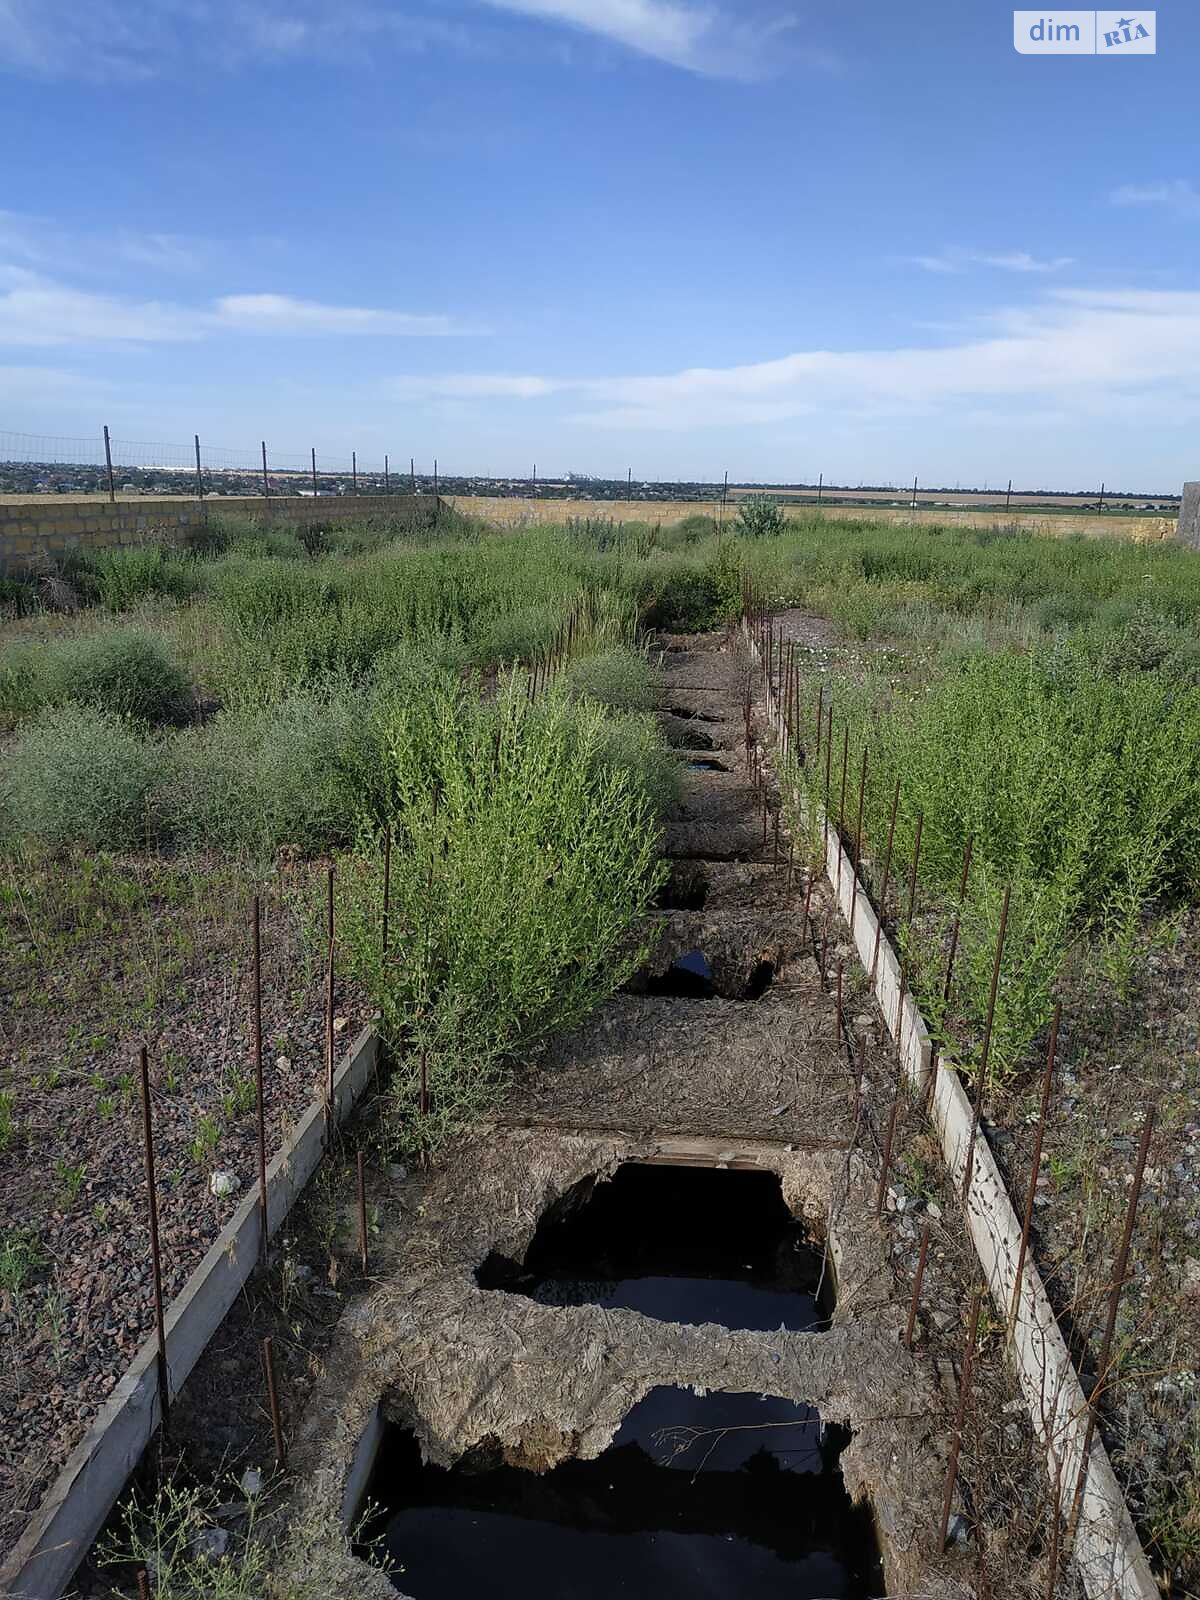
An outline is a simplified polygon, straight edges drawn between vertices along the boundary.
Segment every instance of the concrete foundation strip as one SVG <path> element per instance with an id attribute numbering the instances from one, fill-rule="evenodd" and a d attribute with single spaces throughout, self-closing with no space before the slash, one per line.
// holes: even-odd
<path id="1" fill-rule="evenodd" d="M 142 1347 L 88 1431 L 42 1499 L 37 1512 L 0 1571 L 0 1595 L 7 1600 L 57 1600 L 98 1533 L 159 1423 L 155 1340 L 152 1336 Z M 260 1258 L 261 1224 L 257 1186 L 244 1198 L 165 1315 L 170 1393 L 176 1395 Z M 268 1167 L 268 1234 L 279 1229 L 326 1151 L 324 1104 L 319 1097 L 311 1105 Z M 375 1070 L 379 1051 L 378 1035 L 370 1025 L 361 1032 L 335 1073 L 331 1124 L 336 1127 L 352 1109 Z"/>
<path id="2" fill-rule="evenodd" d="M 1044 1448 L 1051 1487 L 1065 1515 L 1069 1513 L 1084 1448 L 1087 1401 L 1036 1267 L 1027 1259 L 1011 1352 L 1035 1433 Z M 1090 1448 L 1086 1481 L 1073 1553 L 1090 1600 L 1162 1600 L 1105 1450 L 1097 1438 Z M 993 1300 L 1003 1321 L 1009 1316 L 1022 1228 L 987 1140 L 976 1141 L 971 1181 L 965 1204 L 968 1229 Z M 916 1091 L 927 1090 L 932 1067 L 931 1038 L 914 999 L 905 991 L 902 1015 L 896 1016 L 901 988 L 900 962 L 885 932 L 879 931 L 874 990 L 909 1081 Z M 864 972 L 871 973 L 879 920 L 833 825 L 822 819 L 826 875 L 852 933 Z M 951 1177 L 961 1192 L 973 1108 L 956 1073 L 937 1061 L 929 1111 Z M 767 681 L 766 701 L 769 720 L 785 757 L 791 740 L 772 684 Z M 744 636 L 754 660 L 761 661 L 754 639 L 744 626 Z"/>

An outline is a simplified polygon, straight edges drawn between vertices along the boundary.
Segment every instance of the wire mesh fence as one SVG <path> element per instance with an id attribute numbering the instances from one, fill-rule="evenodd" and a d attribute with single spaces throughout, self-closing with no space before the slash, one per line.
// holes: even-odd
<path id="1" fill-rule="evenodd" d="M 344 456 L 312 447 L 305 453 L 275 451 L 265 440 L 252 447 L 232 447 L 208 443 L 195 434 L 189 443 L 124 439 L 103 428 L 97 436 L 38 435 L 0 429 L 0 492 L 139 494 L 147 489 L 194 496 L 259 494 L 263 495 L 420 492 L 437 485 L 437 462 L 419 467 L 413 457 L 360 457 L 355 450 Z"/>
<path id="2" fill-rule="evenodd" d="M 631 466 L 607 477 L 574 473 L 547 475 L 534 466 L 527 476 L 440 472 L 438 461 L 419 463 L 410 454 L 341 454 L 310 446 L 307 451 L 277 450 L 267 439 L 241 448 L 211 443 L 194 434 L 189 442 L 128 440 L 103 427 L 93 436 L 40 435 L 0 429 L 0 494 L 169 494 L 195 496 L 394 494 L 439 492 L 536 498 L 731 503 L 761 494 L 781 505 L 852 505 L 920 508 L 1053 511 L 1177 513 L 1181 496 L 1153 491 L 1114 491 L 1105 487 L 1077 492 L 1018 489 L 1011 478 L 979 489 L 911 484 L 866 483 L 835 485 L 819 473 L 813 482 L 766 485 L 716 478 L 711 482 L 635 478 Z"/>

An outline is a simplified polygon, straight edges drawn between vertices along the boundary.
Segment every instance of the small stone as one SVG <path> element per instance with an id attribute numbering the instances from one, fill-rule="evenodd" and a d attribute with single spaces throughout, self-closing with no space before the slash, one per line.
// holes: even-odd
<path id="1" fill-rule="evenodd" d="M 246 1469 L 239 1481 L 239 1486 L 243 1494 L 250 1498 L 257 1496 L 261 1492 L 263 1481 L 263 1475 L 260 1469 L 253 1467 Z"/>
<path id="2" fill-rule="evenodd" d="M 333 1027 L 335 1034 L 343 1032 L 349 1023 L 345 1017 L 335 1017 L 333 1023 Z"/>
<path id="3" fill-rule="evenodd" d="M 929 1217 L 936 1220 L 941 1218 L 942 1214 L 942 1207 L 936 1202 L 930 1201 L 927 1205 L 926 1210 Z"/>
<path id="4" fill-rule="evenodd" d="M 285 1055 L 280 1054 L 276 1059 L 276 1068 L 282 1071 L 290 1070 L 292 1064 L 291 1059 Z"/>
<path id="5" fill-rule="evenodd" d="M 195 1535 L 189 1542 L 189 1548 L 197 1558 L 212 1561 L 220 1560 L 226 1553 L 230 1542 L 230 1534 L 223 1528 L 207 1528 Z"/>
<path id="6" fill-rule="evenodd" d="M 210 1175 L 209 1186 L 210 1193 L 217 1198 L 223 1198 L 233 1194 L 239 1187 L 240 1181 L 235 1173 L 224 1171 L 215 1171 Z"/>
<path id="7" fill-rule="evenodd" d="M 967 1544 L 970 1538 L 971 1530 L 967 1520 L 961 1513 L 956 1513 L 951 1517 L 948 1527 L 947 1535 L 948 1543 L 961 1546 Z"/>

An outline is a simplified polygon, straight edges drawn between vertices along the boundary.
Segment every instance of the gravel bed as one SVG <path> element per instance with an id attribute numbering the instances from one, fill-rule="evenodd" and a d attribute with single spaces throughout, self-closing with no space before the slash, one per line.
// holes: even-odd
<path id="1" fill-rule="evenodd" d="M 84 898 L 67 892 L 72 872 L 44 863 L 12 872 L 0 911 L 0 985 L 15 999 L 0 1025 L 10 1132 L 0 1147 L 0 1243 L 8 1265 L 0 1284 L 0 1556 L 11 1549 L 53 1478 L 154 1326 L 137 1049 L 144 1039 L 149 1051 L 165 1300 L 177 1295 L 244 1194 L 256 1183 L 257 1154 L 251 1043 L 250 882 L 224 863 L 114 862 Z M 325 1051 L 324 972 L 302 927 L 311 869 L 291 867 L 271 876 L 263 907 L 263 1028 L 268 1151 L 273 1153 L 319 1090 Z M 367 1017 L 363 995 L 339 981 L 334 998 L 339 1055 Z M 211 1193 L 213 1173 L 232 1175 L 234 1188 L 224 1197 Z"/>

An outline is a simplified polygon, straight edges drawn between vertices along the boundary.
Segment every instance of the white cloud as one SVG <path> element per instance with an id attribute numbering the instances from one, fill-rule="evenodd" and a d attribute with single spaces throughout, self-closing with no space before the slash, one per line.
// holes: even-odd
<path id="1" fill-rule="evenodd" d="M 130 265 L 175 274 L 197 271 L 210 249 L 205 242 L 162 231 L 141 231 L 128 227 L 89 230 L 74 228 L 43 216 L 0 210 L 0 259 L 17 260 L 50 272 L 69 271 L 83 259 L 92 272 L 110 272 Z"/>
<path id="2" fill-rule="evenodd" d="M 1060 271 L 1073 264 L 1073 257 L 1061 257 L 1040 259 L 1023 250 L 996 253 L 976 252 L 960 249 L 949 249 L 938 255 L 916 255 L 905 258 L 909 263 L 931 272 L 946 274 L 966 272 L 972 265 L 1021 273 L 1050 273 Z"/>
<path id="3" fill-rule="evenodd" d="M 0 67 L 43 78 L 80 78 L 95 82 L 138 82 L 168 74 L 183 64 L 229 68 L 255 61 L 285 60 L 302 54 L 326 64 L 338 59 L 363 64 L 380 41 L 405 55 L 441 47 L 474 53 L 479 46 L 477 31 L 440 14 L 436 5 L 424 13 L 418 3 L 401 8 L 374 0 L 223 0 L 92 0 L 84 7 L 72 0 L 0 0 Z"/>
<path id="4" fill-rule="evenodd" d="M 749 17 L 737 0 L 531 0 L 458 0 L 452 11 L 442 0 L 409 0 L 403 7 L 379 0 L 101 0 L 80 7 L 75 0 L 0 0 L 0 67 L 43 78 L 73 77 L 96 82 L 139 82 L 176 71 L 182 64 L 227 68 L 300 59 L 368 65 L 382 48 L 405 55 L 447 50 L 466 55 L 511 53 L 512 47 L 497 13 L 517 15 L 604 38 L 648 57 L 709 76 L 753 80 L 779 69 L 780 39 L 792 33 L 792 53 L 819 67 L 837 64 L 826 51 L 797 41 L 795 17 L 785 10 L 774 16 Z"/>
<path id="5" fill-rule="evenodd" d="M 485 0 L 491 7 L 563 25 L 604 37 L 646 56 L 705 75 L 749 79 L 764 76 L 773 68 L 772 53 L 781 35 L 797 26 L 794 18 L 786 15 L 758 22 L 745 20 L 713 5 L 688 3 L 684 0 Z"/>
<path id="6" fill-rule="evenodd" d="M 1176 179 L 1140 185 L 1124 185 L 1112 191 L 1109 197 L 1112 204 L 1130 207 L 1154 207 L 1174 212 L 1178 217 L 1190 219 L 1200 218 L 1200 193 L 1190 180 Z"/>
<path id="7" fill-rule="evenodd" d="M 335 335 L 373 334 L 383 336 L 448 336 L 462 331 L 446 316 L 424 316 L 369 308 L 336 306 L 270 293 L 224 296 L 216 301 L 215 322 L 223 328 L 259 333 Z"/>
<path id="8" fill-rule="evenodd" d="M 395 380 L 394 395 L 411 400 L 454 397 L 498 401 L 533 401 L 553 395 L 570 396 L 575 420 L 606 427 L 682 430 L 692 427 L 766 423 L 813 414 L 862 419 L 959 413 L 964 402 L 985 406 L 1014 402 L 1023 416 L 1031 396 L 1042 406 L 1061 406 L 1078 416 L 1120 411 L 1136 396 L 1150 410 L 1177 417 L 1190 408 L 1200 415 L 1200 292 L 1062 290 L 1049 295 L 1030 307 L 1004 308 L 989 317 L 990 334 L 941 345 L 868 350 L 808 350 L 763 362 L 720 368 L 694 367 L 668 374 L 597 377 L 473 374 Z"/>
<path id="9" fill-rule="evenodd" d="M 392 310 L 331 305 L 274 293 L 229 295 L 200 308 L 147 299 L 138 300 L 70 288 L 22 267 L 0 265 L 0 347 L 195 341 L 221 334 L 409 337 L 457 335 L 468 330 L 449 317 L 417 315 Z"/>

